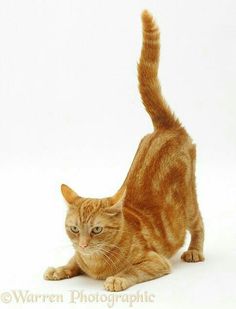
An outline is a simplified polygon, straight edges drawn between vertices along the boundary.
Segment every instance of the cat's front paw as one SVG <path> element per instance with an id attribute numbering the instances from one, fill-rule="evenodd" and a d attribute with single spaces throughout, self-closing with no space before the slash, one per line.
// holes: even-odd
<path id="1" fill-rule="evenodd" d="M 47 280 L 58 280 L 67 279 L 72 277 L 72 273 L 71 270 L 65 267 L 60 267 L 56 268 L 50 267 L 45 271 L 44 275 L 44 279 Z"/>
<path id="2" fill-rule="evenodd" d="M 203 254 L 196 250 L 192 249 L 187 251 L 182 254 L 181 259 L 185 261 L 186 262 L 197 262 L 204 261 L 205 258 L 204 258 Z"/>
<path id="3" fill-rule="evenodd" d="M 130 285 L 127 279 L 126 278 L 111 276 L 106 279 L 104 284 L 105 290 L 113 292 L 121 291 L 127 289 Z"/>

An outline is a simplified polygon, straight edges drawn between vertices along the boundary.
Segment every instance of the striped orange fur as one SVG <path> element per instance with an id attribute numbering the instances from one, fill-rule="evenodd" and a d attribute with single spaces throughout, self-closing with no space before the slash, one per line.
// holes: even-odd
<path id="1" fill-rule="evenodd" d="M 66 231 L 74 246 L 75 253 L 71 260 L 64 266 L 57 268 L 49 268 L 44 275 L 45 279 L 52 280 L 57 280 L 85 274 L 98 279 L 105 279 L 105 289 L 109 291 L 118 291 L 123 290 L 137 283 L 157 278 L 169 273 L 171 269 L 169 260 L 184 243 L 186 230 L 191 233 L 191 242 L 187 251 L 183 253 L 182 259 L 187 262 L 196 262 L 204 260 L 203 253 L 204 229 L 197 201 L 195 182 L 195 170 L 196 148 L 180 121 L 174 116 L 162 95 L 159 81 L 157 77 L 158 71 L 160 44 L 160 36 L 158 27 L 149 12 L 145 11 L 142 13 L 143 33 L 143 45 L 138 70 L 139 88 L 143 103 L 153 122 L 154 132 L 144 137 L 141 141 L 128 174 L 122 186 L 114 196 L 102 199 L 82 198 L 66 185 L 62 185 L 61 189 L 68 206 L 68 211 L 65 223 Z"/>

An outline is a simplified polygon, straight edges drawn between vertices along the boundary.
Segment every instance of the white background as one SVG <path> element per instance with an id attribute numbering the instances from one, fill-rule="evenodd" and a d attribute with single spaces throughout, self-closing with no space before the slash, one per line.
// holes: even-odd
<path id="1" fill-rule="evenodd" d="M 206 228 L 205 263 L 189 264 L 180 261 L 181 250 L 173 260 L 173 273 L 163 278 L 134 286 L 123 293 L 130 294 L 146 291 L 155 295 L 155 303 L 145 305 L 152 308 L 236 308 L 235 280 L 236 236 L 235 229 L 236 187 L 236 101 L 235 86 L 236 22 L 236 0 L 171 0 L 142 1 L 78 0 L 0 0 L 0 188 L 1 204 L 0 227 L 1 254 L 0 294 L 11 289 L 26 289 L 36 293 L 68 293 L 69 289 L 83 290 L 88 293 L 110 294 L 103 291 L 103 283 L 84 276 L 58 282 L 46 282 L 41 278 L 46 267 L 64 264 L 73 253 L 64 231 L 64 219 L 66 207 L 60 194 L 60 183 L 67 183 L 82 196 L 101 197 L 113 194 L 123 182 L 141 137 L 152 130 L 151 122 L 141 103 L 137 87 L 136 67 L 141 47 L 141 31 L 140 12 L 147 7 L 155 16 L 161 29 L 161 54 L 160 77 L 165 96 L 171 107 L 182 121 L 198 146 L 197 176 L 199 201 Z M 100 302 L 95 304 L 77 304 L 81 307 L 105 308 L 106 304 Z M 119 302 L 115 307 L 129 307 L 126 303 Z M 53 308 L 59 305 L 46 304 L 39 306 Z M 134 308 L 142 308 L 144 304 L 135 304 Z M 0 302 L 0 308 L 8 307 Z M 69 307 L 65 300 L 63 307 Z"/>

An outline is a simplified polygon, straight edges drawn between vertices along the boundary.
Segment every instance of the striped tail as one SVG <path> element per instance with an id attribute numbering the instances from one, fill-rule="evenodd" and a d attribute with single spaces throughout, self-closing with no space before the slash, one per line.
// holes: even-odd
<path id="1" fill-rule="evenodd" d="M 152 120 L 155 129 L 170 129 L 179 128 L 181 125 L 178 119 L 174 115 L 165 101 L 161 93 L 161 89 L 159 81 L 157 77 L 158 71 L 159 60 L 160 50 L 160 35 L 159 30 L 152 16 L 149 12 L 145 10 L 142 14 L 143 36 L 143 42 L 140 60 L 138 66 L 138 71 L 139 89 L 143 103 Z"/>

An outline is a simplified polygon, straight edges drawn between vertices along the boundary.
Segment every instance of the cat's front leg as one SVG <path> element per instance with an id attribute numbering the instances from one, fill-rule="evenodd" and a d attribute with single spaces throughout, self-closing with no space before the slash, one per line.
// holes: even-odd
<path id="1" fill-rule="evenodd" d="M 75 257 L 72 257 L 68 263 L 64 266 L 59 267 L 57 268 L 49 267 L 44 274 L 44 279 L 47 280 L 58 280 L 67 279 L 76 276 L 80 275 L 82 272 L 77 262 L 76 261 Z"/>
<path id="2" fill-rule="evenodd" d="M 119 291 L 124 290 L 138 283 L 154 279 L 170 273 L 171 269 L 169 261 L 165 257 L 160 255 L 155 252 L 150 252 L 143 260 L 138 263 L 136 263 L 113 276 L 109 277 L 105 280 L 104 286 L 106 290 L 111 291 Z"/>

